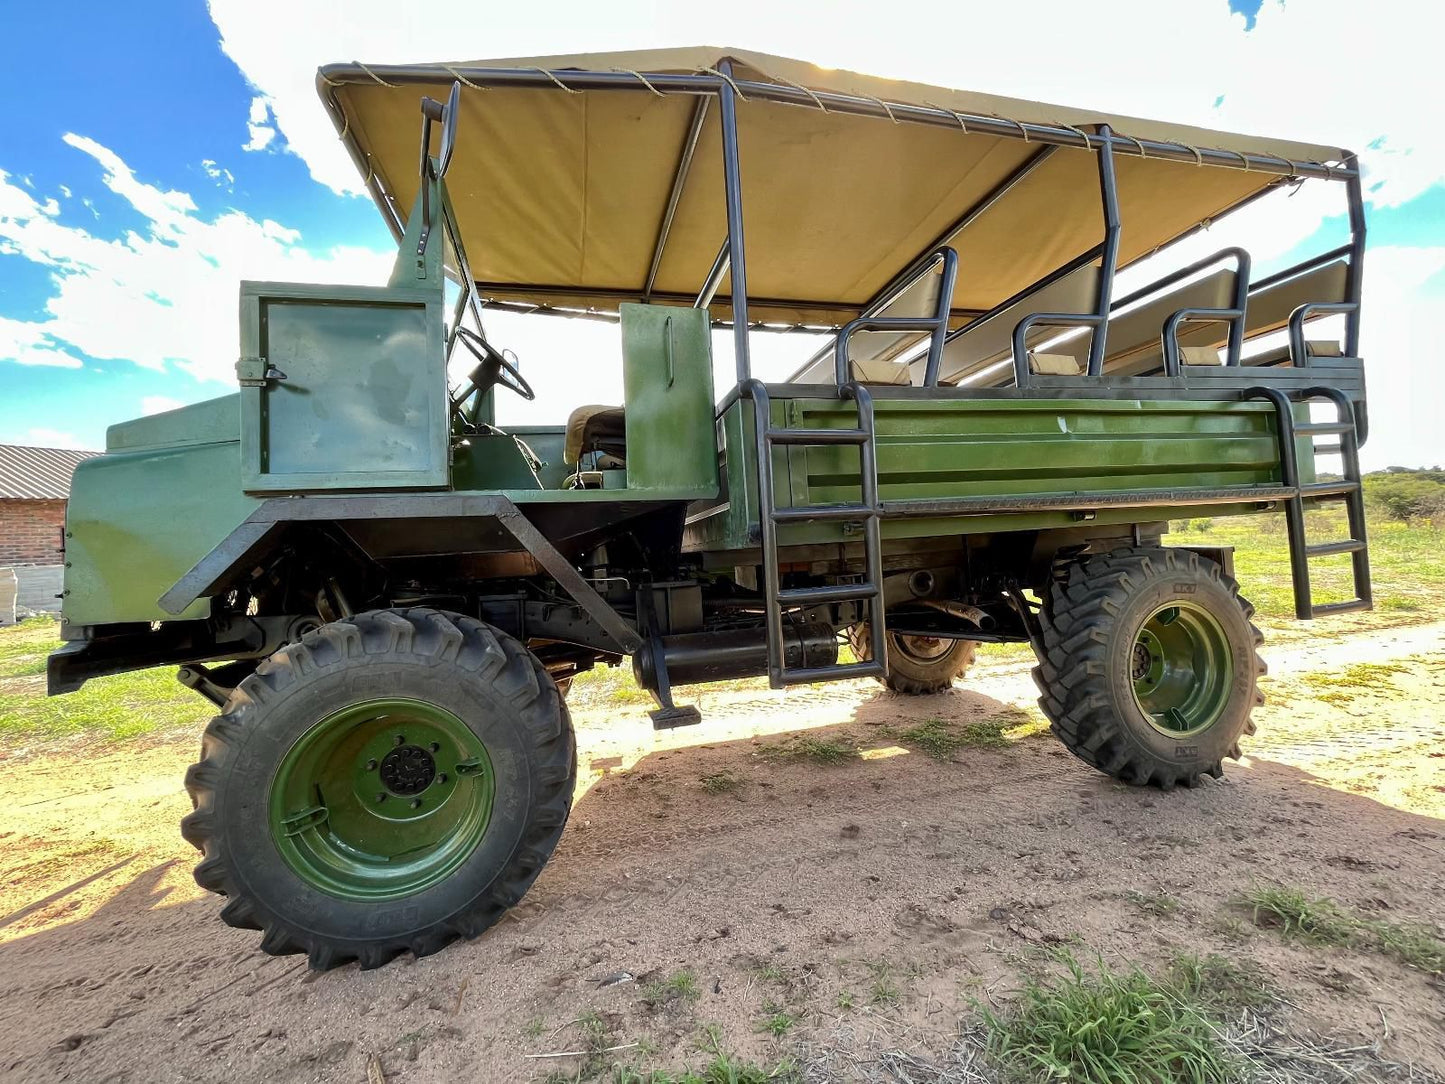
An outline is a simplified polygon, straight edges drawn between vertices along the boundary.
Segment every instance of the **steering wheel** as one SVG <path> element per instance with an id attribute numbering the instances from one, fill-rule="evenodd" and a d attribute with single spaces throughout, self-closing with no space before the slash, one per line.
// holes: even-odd
<path id="1" fill-rule="evenodd" d="M 504 387 L 530 402 L 535 399 L 534 391 L 513 362 L 497 351 L 480 335 L 468 328 L 460 327 L 455 330 L 458 338 L 480 362 L 469 376 L 470 390 L 459 401 L 484 393 L 495 386 Z"/>

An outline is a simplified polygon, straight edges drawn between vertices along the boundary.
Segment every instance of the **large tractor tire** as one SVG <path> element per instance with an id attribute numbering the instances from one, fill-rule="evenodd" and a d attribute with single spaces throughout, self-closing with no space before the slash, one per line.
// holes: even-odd
<path id="1" fill-rule="evenodd" d="M 186 775 L 195 810 L 183 820 L 182 834 L 205 855 L 194 872 L 200 886 L 229 898 L 220 915 L 229 925 L 263 931 L 261 949 L 271 954 L 307 953 L 312 968 L 325 969 L 357 959 L 363 968 L 378 967 L 406 950 L 419 957 L 487 929 L 524 895 L 555 847 L 569 813 L 575 777 L 574 737 L 566 709 L 543 665 L 512 638 L 475 619 L 429 609 L 372 611 L 326 625 L 276 652 L 240 684 L 204 734 L 201 759 Z"/>
<path id="2" fill-rule="evenodd" d="M 1256 651 L 1263 638 L 1251 622 L 1254 610 L 1217 563 L 1183 549 L 1139 548 L 1088 556 L 1068 566 L 1062 578 L 1052 583 L 1042 610 L 1042 653 L 1033 674 L 1041 694 L 1038 702 L 1065 746 L 1086 763 L 1126 783 L 1171 789 L 1177 785 L 1197 786 L 1202 775 L 1221 777 L 1223 758 L 1240 758 L 1239 739 L 1256 731 L 1250 713 L 1262 700 L 1256 681 L 1266 670 Z"/>
<path id="3" fill-rule="evenodd" d="M 949 689 L 955 680 L 963 676 L 976 657 L 976 641 L 934 637 L 902 635 L 890 632 L 886 634 L 887 652 L 887 675 L 879 680 L 894 692 L 911 695 L 933 694 Z M 866 621 L 849 628 L 849 642 L 855 656 L 860 662 L 872 659 L 871 629 Z"/>

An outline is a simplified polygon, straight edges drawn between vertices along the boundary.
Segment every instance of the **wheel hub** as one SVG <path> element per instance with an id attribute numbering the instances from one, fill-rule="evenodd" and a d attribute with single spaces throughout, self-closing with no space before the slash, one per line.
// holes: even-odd
<path id="1" fill-rule="evenodd" d="M 404 745 L 390 751 L 380 762 L 379 773 L 382 784 L 395 795 L 410 796 L 420 793 L 430 786 L 437 774 L 436 763 L 431 753 L 417 745 Z"/>
<path id="2" fill-rule="evenodd" d="M 486 745 L 458 716 L 439 706 L 412 698 L 366 700 L 337 710 L 312 726 L 283 757 L 271 784 L 269 807 L 273 839 L 290 868 L 312 886 L 344 899 L 396 899 L 424 889 L 446 878 L 474 851 L 486 833 L 495 797 L 495 779 Z"/>
<path id="3" fill-rule="evenodd" d="M 1204 731 L 1217 720 L 1228 702 L 1233 676 L 1234 659 L 1222 626 L 1206 609 L 1191 602 L 1178 601 L 1157 609 L 1141 626 L 1128 658 L 1135 700 L 1155 729 L 1173 738 Z"/>

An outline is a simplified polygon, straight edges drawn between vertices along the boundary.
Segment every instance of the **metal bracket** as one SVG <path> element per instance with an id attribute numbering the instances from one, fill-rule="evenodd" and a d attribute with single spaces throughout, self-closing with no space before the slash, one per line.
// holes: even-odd
<path id="1" fill-rule="evenodd" d="M 281 381 L 286 379 L 286 374 L 270 365 L 265 358 L 253 356 L 243 356 L 236 361 L 235 369 L 240 386 L 263 388 L 273 381 Z"/>

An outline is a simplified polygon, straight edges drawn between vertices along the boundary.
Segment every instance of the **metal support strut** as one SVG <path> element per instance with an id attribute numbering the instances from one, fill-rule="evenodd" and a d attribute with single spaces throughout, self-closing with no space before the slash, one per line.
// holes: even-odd
<path id="1" fill-rule="evenodd" d="M 1295 491 L 1295 495 L 1284 502 L 1297 619 L 1307 620 L 1324 615 L 1372 609 L 1372 597 L 1362 485 L 1358 459 L 1358 433 L 1352 405 L 1344 391 L 1328 387 L 1310 387 L 1297 394 L 1302 402 L 1324 397 L 1334 403 L 1338 414 L 1334 422 L 1295 423 L 1291 398 L 1278 388 L 1260 386 L 1245 392 L 1248 398 L 1269 398 L 1276 410 L 1282 483 Z M 1311 557 L 1350 554 L 1355 598 L 1317 605 L 1313 602 L 1309 564 Z M 1305 500 L 1340 500 L 1346 504 L 1350 538 L 1312 545 L 1307 541 L 1305 519 Z M 1299 436 L 1309 440 L 1311 453 L 1339 453 L 1342 463 L 1341 480 L 1301 484 L 1297 443 Z M 1337 435 L 1339 444 L 1321 449 L 1313 445 L 1317 435 Z"/>
<path id="2" fill-rule="evenodd" d="M 886 635 L 882 585 L 881 507 L 878 496 L 875 428 L 871 395 L 859 382 L 851 381 L 838 387 L 839 398 L 855 400 L 859 425 L 850 429 L 774 428 L 769 394 L 762 382 L 753 378 L 742 385 L 741 393 L 755 405 L 755 439 L 759 473 L 758 500 L 761 535 L 770 686 L 777 689 L 787 685 L 865 677 L 883 677 L 886 673 Z M 862 522 L 866 579 L 863 583 L 782 589 L 776 525 L 817 520 Z M 856 504 L 777 507 L 773 475 L 772 450 L 777 446 L 855 445 L 859 448 L 861 501 Z M 786 667 L 784 631 L 787 610 L 848 601 L 867 602 L 873 657 L 867 661 L 818 667 Z"/>

